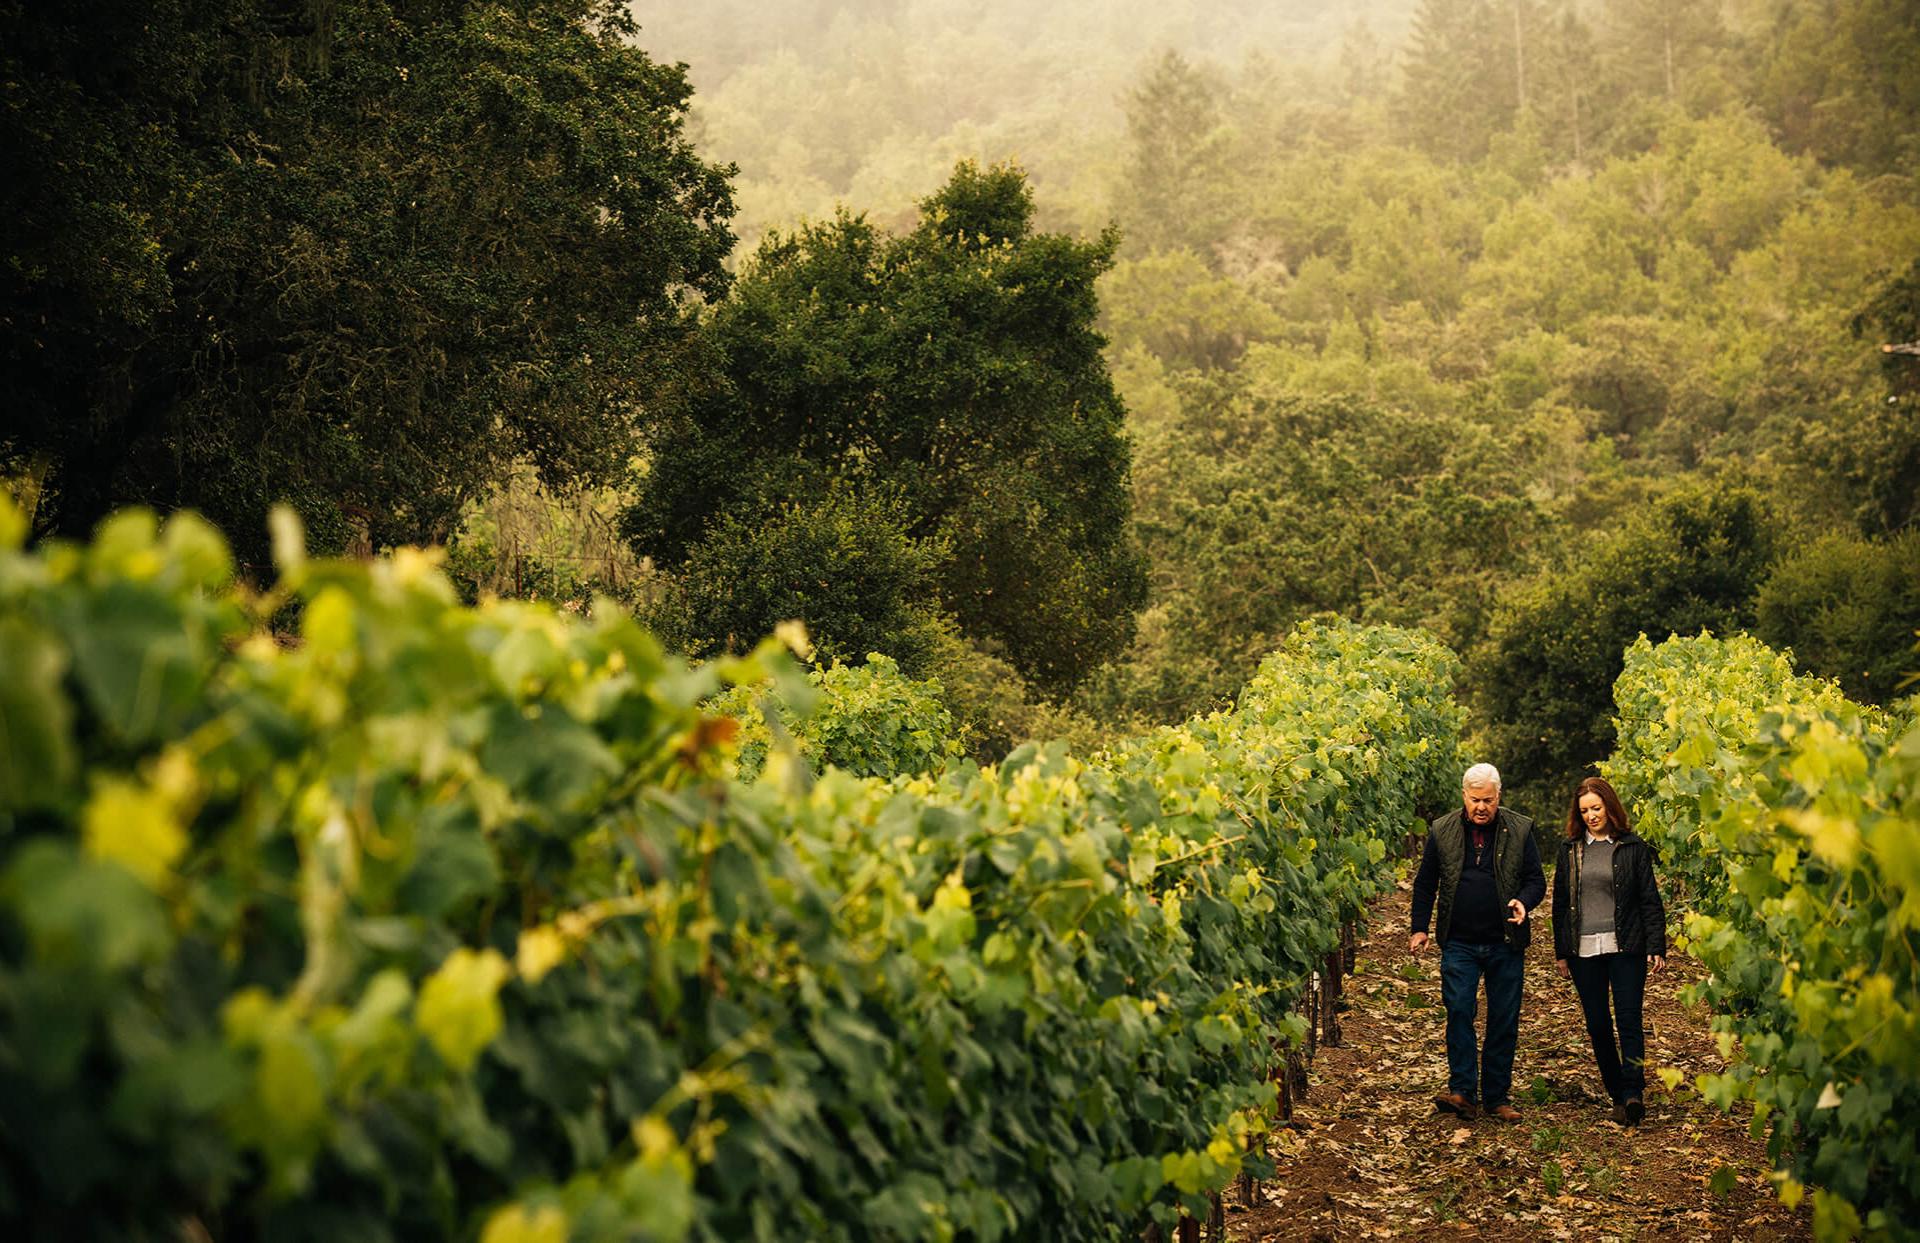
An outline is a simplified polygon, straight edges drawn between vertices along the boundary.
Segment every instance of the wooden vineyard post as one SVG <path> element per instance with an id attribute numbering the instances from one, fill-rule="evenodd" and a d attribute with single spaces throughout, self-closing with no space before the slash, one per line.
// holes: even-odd
<path id="1" fill-rule="evenodd" d="M 1225 1243 L 1226 1233 L 1224 1202 L 1222 1195 L 1215 1193 L 1210 1196 L 1211 1203 L 1208 1224 L 1208 1237 L 1216 1243 Z"/>
<path id="2" fill-rule="evenodd" d="M 1180 1218 L 1177 1231 L 1177 1243 L 1201 1243 L 1199 1219 L 1188 1216 Z"/>
<path id="3" fill-rule="evenodd" d="M 1330 1048 L 1340 1047 L 1342 1041 L 1338 1005 L 1343 986 L 1342 981 L 1344 961 L 1344 950 L 1337 949 L 1327 957 L 1326 968 L 1322 976 L 1324 999 L 1323 1006 L 1324 1044 Z"/>
<path id="4" fill-rule="evenodd" d="M 1355 971 L 1357 964 L 1357 926 L 1352 920 L 1343 924 L 1342 941 L 1345 970 L 1349 975 Z"/>
<path id="5" fill-rule="evenodd" d="M 1310 1060 L 1317 1053 L 1317 1031 L 1319 1024 L 1321 993 L 1319 980 L 1317 974 L 1310 984 L 1305 998 L 1308 1021 L 1307 1028 L 1307 1056 Z"/>

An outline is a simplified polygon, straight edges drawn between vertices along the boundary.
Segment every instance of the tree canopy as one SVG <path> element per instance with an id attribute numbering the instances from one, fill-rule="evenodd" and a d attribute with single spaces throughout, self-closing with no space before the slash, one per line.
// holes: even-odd
<path id="1" fill-rule="evenodd" d="M 1843 532 L 1827 532 L 1784 552 L 1758 591 L 1755 603 L 1755 633 L 1772 645 L 1791 650 L 1800 668 L 1837 681 L 1851 699 L 1887 704 L 1909 685 L 1907 675 L 1914 670 L 1914 639 L 1920 635 L 1920 529 L 1910 529 L 1883 540 L 1868 540 Z"/>
<path id="2" fill-rule="evenodd" d="M 523 457 L 552 480 L 603 480 L 623 472 L 636 429 L 672 389 L 688 333 L 686 298 L 723 293 L 732 197 L 726 170 L 703 160 L 682 133 L 690 90 L 682 70 L 647 57 L 621 4 L 598 0 L 543 4 L 200 0 L 156 6 L 111 0 L 82 14 L 57 6 L 21 6 L 8 18 L 0 205 L 11 226 L 0 286 L 9 331 L 0 352 L 11 403 L 0 461 L 40 479 L 39 528 L 76 535 L 117 504 L 196 507 L 239 536 L 243 555 L 258 565 L 266 505 L 293 499 L 324 546 L 358 528 L 372 545 L 445 539 L 462 504 Z"/>
<path id="3" fill-rule="evenodd" d="M 914 231 L 893 237 L 852 215 L 767 238 L 705 330 L 725 378 L 683 417 L 664 424 L 651 446 L 648 473 L 629 522 L 639 548 L 681 575 L 687 634 L 701 650 L 749 639 L 785 616 L 802 615 L 831 648 L 852 641 L 825 617 L 807 616 L 800 594 L 759 590 L 764 578 L 702 587 L 714 540 L 745 541 L 757 525 L 771 541 L 801 512 L 817 510 L 847 489 L 888 498 L 892 516 L 863 508 L 855 526 L 892 525 L 931 557 L 933 599 L 966 635 L 996 640 L 1021 672 L 1053 687 L 1067 687 L 1126 643 L 1145 582 L 1139 558 L 1129 538 L 1128 454 L 1122 414 L 1095 332 L 1095 281 L 1112 261 L 1113 236 L 1083 241 L 1035 230 L 1032 194 L 1017 169 L 964 165 L 925 203 Z M 747 596 L 765 600 L 760 611 L 738 605 Z"/>
<path id="4" fill-rule="evenodd" d="M 1490 624 L 1487 642 L 1469 669 L 1469 684 L 1489 726 L 1487 742 L 1516 787 L 1539 797 L 1557 798 L 1611 750 L 1614 739 L 1612 688 L 1623 667 L 1624 651 L 1641 634 L 1656 643 L 1671 636 L 1752 628 L 1754 600 L 1778 548 L 1778 521 L 1763 493 L 1737 483 L 1700 483 L 1665 499 L 1509 596 Z"/>

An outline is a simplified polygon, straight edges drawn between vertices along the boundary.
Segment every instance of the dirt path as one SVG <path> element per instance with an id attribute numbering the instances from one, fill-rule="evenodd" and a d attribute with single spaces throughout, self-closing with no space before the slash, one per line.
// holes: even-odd
<path id="1" fill-rule="evenodd" d="M 1379 902 L 1358 950 L 1358 973 L 1347 981 L 1343 1047 L 1319 1050 L 1308 1097 L 1296 1106 L 1296 1126 L 1274 1140 L 1277 1179 L 1261 1184 L 1259 1206 L 1248 1210 L 1230 1193 L 1227 1234 L 1233 1240 L 1462 1239 L 1802 1239 L 1810 1237 L 1808 1214 L 1782 1208 L 1767 1184 L 1764 1144 L 1749 1137 L 1746 1127 L 1687 1092 L 1671 1096 L 1650 1072 L 1647 1120 L 1633 1131 L 1611 1123 L 1571 984 L 1559 978 L 1539 931 L 1529 951 L 1515 1077 L 1515 1102 L 1525 1115 L 1517 1126 L 1484 1119 L 1468 1124 L 1435 1111 L 1430 1100 L 1447 1079 L 1436 949 L 1415 960 L 1406 946 L 1410 884 Z M 1680 956 L 1648 986 L 1649 1068 L 1680 1068 L 1687 1077 L 1722 1067 L 1703 1007 L 1682 1008 L 1677 991 L 1701 975 L 1699 964 Z"/>

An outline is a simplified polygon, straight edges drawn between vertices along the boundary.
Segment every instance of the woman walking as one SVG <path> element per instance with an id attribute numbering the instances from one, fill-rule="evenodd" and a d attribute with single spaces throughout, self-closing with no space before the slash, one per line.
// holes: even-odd
<path id="1" fill-rule="evenodd" d="M 1613 1106 L 1612 1119 L 1623 1125 L 1637 1125 L 1643 1117 L 1645 1093 L 1643 1003 L 1647 976 L 1664 968 L 1666 949 L 1665 912 L 1655 877 L 1653 847 L 1632 832 L 1617 794 L 1606 780 L 1594 776 L 1581 781 L 1570 808 L 1553 881 L 1552 917 L 1557 970 L 1574 981 L 1600 1074 Z"/>

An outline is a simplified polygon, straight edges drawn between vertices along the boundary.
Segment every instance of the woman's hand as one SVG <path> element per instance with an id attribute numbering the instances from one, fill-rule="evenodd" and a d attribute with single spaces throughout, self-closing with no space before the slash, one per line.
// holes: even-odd
<path id="1" fill-rule="evenodd" d="M 1658 973 L 1666 966 L 1666 958 L 1662 955 L 1649 955 L 1648 958 L 1649 969 L 1651 973 Z"/>
<path id="2" fill-rule="evenodd" d="M 1556 967 L 1558 974 L 1564 978 L 1570 978 L 1570 970 L 1567 961 L 1563 957 L 1556 960 Z"/>

